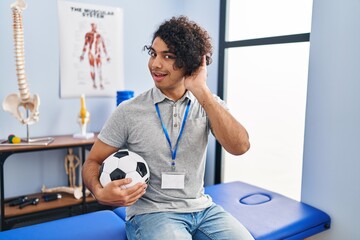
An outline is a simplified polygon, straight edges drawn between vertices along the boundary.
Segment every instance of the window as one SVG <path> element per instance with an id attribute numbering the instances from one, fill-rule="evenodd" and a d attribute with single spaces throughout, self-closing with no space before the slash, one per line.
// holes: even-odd
<path id="1" fill-rule="evenodd" d="M 232 41 L 248 39 L 253 39 L 277 36 L 291 35 L 310 32 L 312 1 L 310 0 L 231 0 L 226 1 L 229 5 L 227 13 L 228 26 L 227 39 L 228 41 Z"/>
<path id="2" fill-rule="evenodd" d="M 311 1 L 297 0 L 290 1 L 284 0 L 267 1 L 263 0 L 230 0 L 221 2 L 220 58 L 219 63 L 219 95 L 225 99 L 230 109 L 235 116 L 247 129 L 250 135 L 251 149 L 245 154 L 241 156 L 233 156 L 221 150 L 221 146 L 217 145 L 217 159 L 223 159 L 218 164 L 217 169 L 223 169 L 217 176 L 216 182 L 239 180 L 280 193 L 292 198 L 299 200 L 301 191 L 302 160 L 305 118 L 306 97 L 309 51 L 309 37 L 311 17 Z"/>

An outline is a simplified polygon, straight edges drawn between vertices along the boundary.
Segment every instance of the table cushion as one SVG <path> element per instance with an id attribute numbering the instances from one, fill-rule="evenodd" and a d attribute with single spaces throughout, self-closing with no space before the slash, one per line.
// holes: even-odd
<path id="1" fill-rule="evenodd" d="M 214 202 L 220 205 L 235 217 L 249 230 L 256 240 L 269 240 L 286 239 L 290 240 L 299 239 L 303 239 L 330 228 L 330 218 L 326 213 L 307 204 L 299 202 L 284 196 L 255 186 L 238 181 L 235 182 L 225 183 L 205 187 L 205 192 L 211 196 Z"/>

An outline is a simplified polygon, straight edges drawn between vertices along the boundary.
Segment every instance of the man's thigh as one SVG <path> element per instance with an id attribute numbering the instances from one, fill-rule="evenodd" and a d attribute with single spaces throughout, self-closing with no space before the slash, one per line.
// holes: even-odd
<path id="1" fill-rule="evenodd" d="M 177 240 L 179 239 L 184 240 L 192 240 L 192 235 L 188 232 L 187 223 L 189 219 L 188 214 L 166 213 L 159 213 L 145 214 L 134 216 L 133 218 L 126 222 L 126 232 L 128 240 L 158 240 L 162 239 Z"/>
<path id="2" fill-rule="evenodd" d="M 249 232 L 240 222 L 227 212 L 221 207 L 215 204 L 214 203 L 211 207 L 202 212 L 202 216 L 196 216 L 201 219 L 201 221 L 193 237 L 194 240 L 212 240 L 216 239 L 233 240 L 254 240 L 253 236 Z"/>

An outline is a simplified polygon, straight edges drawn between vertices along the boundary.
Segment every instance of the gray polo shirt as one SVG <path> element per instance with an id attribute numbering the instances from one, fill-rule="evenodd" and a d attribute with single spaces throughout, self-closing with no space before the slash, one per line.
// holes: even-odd
<path id="1" fill-rule="evenodd" d="M 210 196 L 204 194 L 203 180 L 204 178 L 206 154 L 210 125 L 206 113 L 192 93 L 188 92 L 176 102 L 168 98 L 155 87 L 140 95 L 127 101 L 121 103 L 106 122 L 98 137 L 102 142 L 117 148 L 126 148 L 142 156 L 149 165 L 150 173 L 150 180 L 145 195 L 133 205 L 127 208 L 127 220 L 135 215 L 140 214 L 164 211 L 183 212 L 190 212 L 199 211 L 208 207 L 213 203 Z M 155 103 L 158 103 L 161 117 L 170 137 L 173 147 L 178 137 L 186 106 L 189 100 L 191 101 L 188 116 L 183 133 L 178 145 L 176 160 L 176 172 L 183 172 L 185 176 L 185 189 L 161 189 L 161 175 L 165 172 L 171 172 L 171 152 L 155 108 Z M 214 95 L 223 106 L 225 103 Z"/>

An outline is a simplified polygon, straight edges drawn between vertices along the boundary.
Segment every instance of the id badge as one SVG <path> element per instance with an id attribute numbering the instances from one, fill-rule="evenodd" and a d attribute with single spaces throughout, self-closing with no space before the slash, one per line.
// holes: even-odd
<path id="1" fill-rule="evenodd" d="M 185 175 L 185 173 L 183 172 L 164 172 L 162 173 L 161 188 L 164 189 L 184 189 Z"/>

